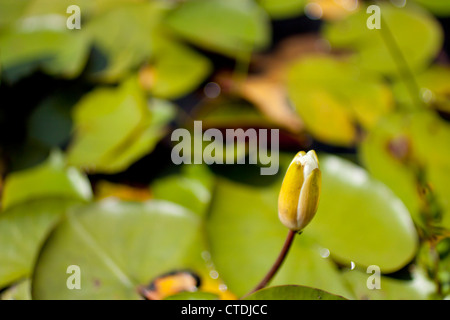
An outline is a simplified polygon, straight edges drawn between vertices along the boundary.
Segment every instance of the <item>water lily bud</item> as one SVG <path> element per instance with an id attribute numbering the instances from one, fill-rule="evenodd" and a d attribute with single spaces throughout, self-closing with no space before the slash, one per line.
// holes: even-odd
<path id="1" fill-rule="evenodd" d="M 312 150 L 307 153 L 303 151 L 299 152 L 294 158 L 288 168 L 281 187 L 278 203 L 278 212 L 280 220 L 285 226 L 294 231 L 301 231 L 311 221 L 317 211 L 321 186 L 321 173 L 317 156 L 315 152 Z"/>

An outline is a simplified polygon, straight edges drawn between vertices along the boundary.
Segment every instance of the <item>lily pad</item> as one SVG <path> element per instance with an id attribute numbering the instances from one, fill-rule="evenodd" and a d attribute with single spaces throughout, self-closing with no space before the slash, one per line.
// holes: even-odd
<path id="1" fill-rule="evenodd" d="M 130 70 L 137 67 L 145 62 L 152 56 L 156 39 L 156 29 L 161 19 L 163 10 L 159 2 L 148 2 L 146 3 L 131 3 L 127 5 L 108 10 L 87 23 L 84 31 L 91 36 L 94 45 L 106 59 L 106 66 L 101 70 L 93 74 L 94 77 L 108 82 L 115 82 L 129 75 Z"/>
<path id="2" fill-rule="evenodd" d="M 22 203 L 0 213 L 0 252 L 3 252 L 0 256 L 0 288 L 21 279 L 27 278 L 31 275 L 34 263 L 36 259 L 41 246 L 52 228 L 65 213 L 68 208 L 76 204 L 76 201 L 71 201 L 54 198 L 49 198 L 45 199 L 37 200 Z"/>
<path id="3" fill-rule="evenodd" d="M 222 179 L 218 181 L 210 209 L 210 214 L 207 221 L 207 230 L 210 247 L 211 255 L 220 276 L 225 282 L 230 290 L 236 294 L 241 296 L 249 292 L 265 275 L 275 260 L 282 246 L 288 230 L 279 222 L 277 212 L 277 201 L 280 181 L 271 186 L 258 188 Z M 320 249 L 306 232 L 295 240 L 288 257 L 271 284 L 299 284 L 318 288 L 349 297 L 351 295 L 344 285 L 335 266 L 329 259 L 325 259 L 320 256 Z"/>
<path id="4" fill-rule="evenodd" d="M 367 265 L 377 264 L 384 272 L 399 270 L 413 258 L 417 248 L 417 235 L 408 211 L 400 200 L 383 184 L 370 178 L 365 170 L 341 158 L 323 155 L 319 157 L 322 174 L 322 189 L 318 212 L 312 222 L 294 242 L 288 257 L 274 279 L 272 284 L 297 284 L 313 287 L 346 297 L 352 298 L 333 262 L 328 258 L 323 258 L 321 252 L 325 249 L 332 253 L 330 257 L 348 265 L 352 261 L 358 264 Z M 281 179 L 271 185 L 256 187 L 220 178 L 216 187 L 207 222 L 207 229 L 212 258 L 220 275 L 231 290 L 240 296 L 247 293 L 261 280 L 271 266 L 280 250 L 288 231 L 277 218 L 277 201 L 281 183 Z M 280 172 L 284 172 L 292 157 L 282 155 Z"/>
<path id="5" fill-rule="evenodd" d="M 434 66 L 421 73 L 416 75 L 416 82 L 419 88 L 417 94 L 421 101 L 429 107 L 443 112 L 450 113 L 450 103 L 448 97 L 450 90 L 450 68 L 439 66 Z M 398 81 L 393 87 L 396 98 L 401 105 L 406 109 L 411 105 L 417 103 L 417 100 L 413 98 L 404 82 Z"/>
<path id="6" fill-rule="evenodd" d="M 277 19 L 284 19 L 293 17 L 298 16 L 303 14 L 304 8 L 307 3 L 307 0 L 258 0 L 258 2 L 261 6 L 261 7 L 265 9 L 272 18 Z"/>
<path id="7" fill-rule="evenodd" d="M 346 300 L 345 298 L 335 295 L 329 293 L 322 290 L 301 286 L 291 285 L 285 286 L 278 286 L 266 288 L 258 291 L 247 297 L 246 296 L 246 300 Z"/>
<path id="8" fill-rule="evenodd" d="M 433 1 L 427 0 L 415 0 L 413 1 L 417 3 L 431 11 L 434 14 L 438 16 L 442 16 L 444 17 L 450 15 L 450 4 L 448 1 L 444 0 L 431 0 Z"/>
<path id="9" fill-rule="evenodd" d="M 21 15 L 25 10 L 28 4 L 28 1 L 5 0 L 4 0 L 0 2 L 0 28 L 3 28 L 16 21 Z"/>
<path id="10" fill-rule="evenodd" d="M 326 56 L 311 56 L 302 59 L 291 66 L 289 71 L 287 84 L 289 95 L 294 104 L 296 110 L 303 120 L 309 132 L 319 140 L 338 145 L 351 145 L 355 142 L 357 131 L 355 124 L 359 124 L 366 129 L 372 127 L 382 115 L 386 114 L 393 108 L 393 100 L 390 90 L 381 78 L 362 74 L 360 70 L 348 61 L 340 60 Z"/>
<path id="11" fill-rule="evenodd" d="M 212 197 L 213 185 L 214 180 L 212 174 L 206 166 L 202 165 L 187 165 L 183 167 L 181 174 L 173 175 L 159 179 L 158 179 L 152 184 L 151 189 L 154 199 L 167 200 L 181 205 L 202 216 L 206 214 L 210 202 Z"/>
<path id="12" fill-rule="evenodd" d="M 263 10 L 251 1 L 243 0 L 194 0 L 183 3 L 167 16 L 166 25 L 178 35 L 183 38 L 203 48 L 234 57 L 239 57 L 243 54 L 247 54 L 253 50 L 264 48 L 269 42 L 270 38 L 269 19 Z"/>
<path id="13" fill-rule="evenodd" d="M 0 294 L 0 300 L 31 300 L 31 282 L 28 278 L 16 284 Z"/>
<path id="14" fill-rule="evenodd" d="M 167 125 L 175 116 L 176 112 L 175 105 L 166 100 L 152 99 L 147 103 L 149 104 L 148 109 L 151 115 L 151 116 L 144 119 L 140 124 L 138 129 L 133 132 L 131 136 L 127 137 L 127 141 L 107 155 L 109 159 L 101 165 L 101 170 L 104 172 L 111 173 L 123 171 L 142 157 L 147 154 L 153 151 L 158 142 L 167 134 Z"/>
<path id="15" fill-rule="evenodd" d="M 158 47 L 155 53 L 154 61 L 151 65 L 151 76 L 155 79 L 150 79 L 151 83 L 149 90 L 156 96 L 162 98 L 170 99 L 177 98 L 188 93 L 197 87 L 211 72 L 212 66 L 210 62 L 207 58 L 186 46 L 179 43 L 166 41 Z"/>
<path id="16" fill-rule="evenodd" d="M 63 25 L 61 30 L 42 30 L 30 31 L 18 29 L 12 29 L 0 36 L 0 45 L 3 49 L 0 58 L 0 62 L 2 66 L 3 78 L 13 82 L 39 69 L 53 75 L 63 76 L 67 78 L 75 78 L 80 74 L 88 58 L 90 39 L 85 33 L 69 33 L 64 24 L 65 18 L 62 16 Z"/>
<path id="17" fill-rule="evenodd" d="M 450 149 L 447 142 L 450 138 L 450 126 L 432 112 L 425 111 L 408 114 L 399 113 L 391 115 L 380 122 L 378 126 L 371 131 L 361 146 L 360 153 L 364 163 L 374 177 L 382 181 L 392 189 L 403 201 L 408 206 L 415 222 L 419 225 L 423 224 L 422 210 L 430 204 L 425 204 L 419 183 L 419 173 L 431 188 L 441 212 L 441 217 L 436 217 L 434 223 L 449 228 L 450 224 L 450 210 L 448 182 L 449 176 Z"/>
<path id="18" fill-rule="evenodd" d="M 203 292 L 185 292 L 174 295 L 173 295 L 165 299 L 166 300 L 219 300 L 217 295 L 211 293 Z"/>
<path id="19" fill-rule="evenodd" d="M 36 167 L 21 171 L 11 173 L 6 177 L 4 187 L 2 202 L 3 209 L 6 209 L 16 204 L 30 200 L 46 197 L 60 197 L 87 201 L 92 198 L 92 192 L 89 181 L 85 175 L 73 167 L 66 166 L 65 162 L 61 153 L 54 151 L 46 162 Z"/>
<path id="20" fill-rule="evenodd" d="M 417 250 L 418 242 L 418 236 L 409 212 L 403 203 L 392 191 L 379 181 L 372 179 L 364 169 L 336 156 L 324 156 L 319 158 L 322 175 L 322 189 L 318 212 L 306 230 L 324 247 L 330 251 L 333 258 L 348 265 L 352 262 L 362 266 L 378 265 L 383 272 L 392 272 L 401 268 L 412 260 Z"/>
<path id="21" fill-rule="evenodd" d="M 399 68 L 403 69 L 401 73 L 409 72 L 404 68 L 415 71 L 421 70 L 429 64 L 438 54 L 443 44 L 443 31 L 438 21 L 428 12 L 409 3 L 405 7 L 399 8 L 389 4 L 379 4 L 380 9 L 381 29 L 369 29 L 366 25 L 370 15 L 366 13 L 366 7 L 349 16 L 344 20 L 327 24 L 323 30 L 324 35 L 334 49 L 349 49 L 354 51 L 354 63 L 366 70 L 392 76 L 399 76 Z M 407 63 L 404 66 L 403 60 Z"/>
<path id="22" fill-rule="evenodd" d="M 152 101 L 148 108 L 144 93 L 140 87 L 136 78 L 127 79 L 119 88 L 99 88 L 84 97 L 74 108 L 73 112 L 75 136 L 69 148 L 67 157 L 70 164 L 92 172 L 113 173 L 126 169 L 129 165 L 145 154 L 150 152 L 165 132 L 165 125 L 173 117 L 174 111 L 173 105 L 156 100 Z"/>
<path id="23" fill-rule="evenodd" d="M 146 285 L 158 276 L 174 270 L 187 269 L 197 271 L 201 268 L 196 262 L 200 256 L 198 240 L 201 221 L 195 214 L 182 207 L 166 201 L 152 201 L 144 203 L 131 203 L 106 200 L 71 213 L 52 233 L 46 242 L 37 260 L 33 275 L 32 295 L 34 299 L 141 299 L 136 289 L 141 285 Z M 67 268 L 72 265 L 80 266 L 81 289 L 70 290 L 66 285 L 68 277 Z"/>
<path id="24" fill-rule="evenodd" d="M 362 271 L 352 270 L 344 273 L 344 277 L 348 280 L 359 300 L 423 300 L 428 299 L 435 289 L 433 283 L 420 274 L 416 274 L 412 280 L 401 280 L 392 278 L 385 276 L 380 276 L 380 289 L 368 289 L 367 282 L 372 273 L 363 273 Z"/>

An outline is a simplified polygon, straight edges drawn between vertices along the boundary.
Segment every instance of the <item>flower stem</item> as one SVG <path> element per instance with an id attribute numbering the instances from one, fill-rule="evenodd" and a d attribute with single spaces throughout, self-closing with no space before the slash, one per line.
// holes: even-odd
<path id="1" fill-rule="evenodd" d="M 280 268 L 284 261 L 286 257 L 293 242 L 294 237 L 298 233 L 295 231 L 289 230 L 289 231 L 284 244 L 278 256 L 278 257 L 273 265 L 266 275 L 257 286 L 246 295 L 243 297 L 245 297 L 265 287 L 272 279 Z"/>

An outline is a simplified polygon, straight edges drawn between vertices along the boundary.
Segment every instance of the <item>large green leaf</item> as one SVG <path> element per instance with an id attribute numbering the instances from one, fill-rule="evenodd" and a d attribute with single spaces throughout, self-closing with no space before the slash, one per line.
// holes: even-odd
<path id="1" fill-rule="evenodd" d="M 407 63 L 407 68 L 414 70 L 420 70 L 427 66 L 440 51 L 443 40 L 443 32 L 438 22 L 432 15 L 416 6 L 409 4 L 402 8 L 398 8 L 390 4 L 379 4 L 381 12 L 381 29 L 370 29 L 365 26 L 370 16 L 366 11 L 365 7 L 341 21 L 327 24 L 323 31 L 324 36 L 331 43 L 332 47 L 339 49 L 351 49 L 355 51 L 354 61 L 364 69 L 389 75 L 398 75 L 400 67 L 402 73 L 409 72 L 405 68 L 403 61 Z"/>
<path id="2" fill-rule="evenodd" d="M 450 168 L 448 164 L 450 160 L 450 149 L 448 143 L 450 136 L 450 126 L 432 112 L 419 112 L 410 114 L 394 114 L 381 121 L 377 127 L 371 131 L 361 146 L 360 153 L 365 164 L 373 175 L 388 185 L 403 201 L 409 208 L 416 223 L 422 224 L 425 217 L 421 216 L 421 212 L 431 204 L 425 202 L 422 190 L 424 186 L 418 185 L 421 178 L 430 187 L 441 210 L 442 217 L 436 217 L 435 224 L 439 223 L 446 228 L 450 228 L 450 197 L 448 185 Z"/>
<path id="3" fill-rule="evenodd" d="M 409 213 L 402 201 L 395 196 L 393 192 L 380 182 L 372 179 L 364 169 L 338 157 L 332 156 L 320 157 L 320 165 L 322 173 L 322 189 L 318 212 L 306 231 L 314 237 L 319 243 L 330 251 L 333 258 L 343 263 L 349 264 L 353 262 L 362 266 L 378 265 L 383 272 L 391 272 L 401 268 L 413 259 L 417 249 L 418 237 Z"/>
<path id="4" fill-rule="evenodd" d="M 258 188 L 220 179 L 216 187 L 210 210 L 210 215 L 206 225 L 212 258 L 220 275 L 232 292 L 241 295 L 248 293 L 264 276 L 274 262 L 287 234 L 287 229 L 279 222 L 277 212 L 277 203 L 279 183 L 266 187 Z M 314 287 L 345 296 L 351 297 L 340 278 L 339 274 L 332 262 L 320 256 L 320 247 L 316 246 L 306 232 L 296 239 L 287 259 L 274 279 L 273 284 L 299 284 Z"/>
<path id="5" fill-rule="evenodd" d="M 9 288 L 0 294 L 0 300 L 31 300 L 31 280 L 27 279 L 20 282 Z"/>
<path id="6" fill-rule="evenodd" d="M 3 28 L 16 21 L 21 15 L 24 11 L 29 3 L 29 0 L 23 0 L 19 1 L 15 0 L 2 0 L 0 3 L 0 28 Z"/>
<path id="7" fill-rule="evenodd" d="M 450 3 L 446 0 L 414 0 L 414 2 L 418 3 L 429 10 L 434 14 L 438 16 L 446 16 L 450 15 Z"/>
<path id="8" fill-rule="evenodd" d="M 158 179 L 152 183 L 151 189 L 154 199 L 167 200 L 181 205 L 204 217 L 212 197 L 213 181 L 213 176 L 207 167 L 203 165 L 187 165 L 183 167 L 181 174 L 173 175 Z"/>
<path id="9" fill-rule="evenodd" d="M 350 284 L 355 293 L 357 299 L 362 300 L 421 300 L 428 299 L 435 289 L 433 283 L 428 280 L 421 274 L 416 274 L 412 280 L 400 280 L 384 276 L 380 276 L 380 289 L 368 289 L 367 282 L 373 281 L 368 277 L 372 277 L 372 273 L 366 273 L 356 270 L 344 272 L 344 276 Z"/>
<path id="10" fill-rule="evenodd" d="M 146 154 L 150 153 L 167 132 L 167 125 L 175 116 L 175 105 L 166 100 L 154 99 L 150 99 L 148 108 L 150 113 L 150 117 L 146 116 L 137 129 L 133 132 L 131 136 L 127 137 L 127 141 L 108 154 L 108 161 L 101 164 L 102 172 L 118 172 L 126 169 L 127 168 Z"/>
<path id="11" fill-rule="evenodd" d="M 135 81 L 128 80 L 120 87 L 116 89 L 104 88 L 97 89 L 85 96 L 74 108 L 73 115 L 75 134 L 74 140 L 69 148 L 68 155 L 68 162 L 80 167 L 93 167 L 103 162 L 106 154 L 125 141 L 127 137 L 137 128 L 147 113 L 145 100 Z"/>
<path id="12" fill-rule="evenodd" d="M 36 200 L 23 203 L 15 206 L 5 211 L 0 214 L 0 288 L 16 281 L 30 276 L 40 248 L 49 233 L 51 229 L 66 211 L 68 207 L 73 205 L 77 202 L 53 198 Z"/>
<path id="13" fill-rule="evenodd" d="M 378 264 L 383 271 L 389 272 L 401 268 L 413 258 L 417 247 L 417 236 L 409 214 L 402 202 L 388 189 L 382 184 L 370 178 L 363 169 L 337 157 L 321 156 L 320 160 L 323 179 L 321 198 L 317 215 L 301 236 L 296 239 L 287 259 L 274 280 L 274 284 L 297 284 L 309 286 L 351 298 L 352 296 L 344 286 L 341 278 L 332 262 L 320 254 L 324 249 L 328 249 L 332 258 L 349 265 L 351 261 L 360 265 Z M 286 236 L 287 231 L 278 220 L 277 203 L 281 181 L 265 187 L 255 187 L 225 180 L 219 180 L 212 201 L 207 227 L 212 257 L 219 273 L 232 291 L 239 295 L 245 294 L 262 279 L 274 261 Z M 284 172 L 289 161 L 282 155 L 280 172 Z"/>
<path id="14" fill-rule="evenodd" d="M 360 70 L 347 61 L 324 56 L 302 58 L 290 68 L 288 76 L 288 91 L 298 113 L 302 118 L 308 130 L 318 139 L 330 143 L 340 145 L 350 145 L 355 142 L 357 130 L 354 125 L 358 123 L 367 129 L 375 124 L 382 115 L 390 111 L 393 105 L 392 95 L 387 86 L 378 77 L 362 75 Z"/>
<path id="15" fill-rule="evenodd" d="M 201 47 L 234 57 L 239 56 L 243 53 L 248 53 L 254 49 L 260 49 L 266 46 L 269 41 L 269 21 L 264 11 L 251 1 L 243 0 L 194 0 L 185 2 L 168 15 L 166 22 L 167 26 L 177 34 L 182 37 Z"/>
<path id="16" fill-rule="evenodd" d="M 212 66 L 208 59 L 188 47 L 176 42 L 164 42 L 157 48 L 154 59 L 153 70 L 154 82 L 150 89 L 155 96 L 163 98 L 176 98 L 188 93 L 195 88 L 208 76 L 211 71 Z"/>
<path id="17" fill-rule="evenodd" d="M 173 106 L 155 101 L 148 106 L 143 92 L 136 79 L 134 77 L 127 79 L 119 88 L 99 88 L 85 96 L 74 108 L 74 123 L 75 137 L 68 151 L 68 161 L 72 164 L 90 171 L 101 172 L 117 172 L 125 169 L 134 161 L 151 151 L 164 133 L 165 124 L 173 117 Z"/>
<path id="18" fill-rule="evenodd" d="M 379 124 L 368 134 L 363 142 L 360 146 L 359 151 L 362 161 L 372 175 L 376 178 L 380 180 L 393 190 L 396 194 L 402 200 L 409 210 L 415 222 L 419 222 L 420 200 L 417 195 L 417 183 L 414 174 L 397 159 L 395 150 L 397 149 L 401 152 L 408 147 L 409 141 L 403 137 L 406 137 L 406 132 L 402 125 L 402 117 L 398 115 L 396 116 L 391 116 L 381 120 Z M 403 157 L 400 152 L 399 157 Z"/>
<path id="19" fill-rule="evenodd" d="M 284 286 L 278 286 L 266 288 L 258 291 L 247 297 L 246 296 L 246 300 L 347 300 L 342 297 L 337 296 L 321 290 L 302 286 L 290 285 Z"/>
<path id="20" fill-rule="evenodd" d="M 180 206 L 164 201 L 153 201 L 145 203 L 131 203 L 106 200 L 73 213 L 53 231 L 43 247 L 34 269 L 32 295 L 34 299 L 139 299 L 140 297 L 136 290 L 139 285 L 147 285 L 153 278 L 170 271 L 189 268 L 198 273 L 201 247 L 198 243 L 201 220 L 193 213 Z M 69 265 L 76 265 L 80 267 L 81 275 L 81 290 L 69 290 L 65 284 L 69 276 L 66 272 Z"/>
<path id="21" fill-rule="evenodd" d="M 146 61 L 152 54 L 155 41 L 154 31 L 159 22 L 164 10 L 160 2 L 155 1 L 151 2 L 127 0 L 81 0 L 74 3 L 67 0 L 49 0 L 17 1 L 13 4 L 8 0 L 4 0 L 1 9 L 9 14 L 0 16 L 0 27 L 4 24 L 10 26 L 9 30 L 0 39 L 0 45 L 7 49 L 2 51 L 1 61 L 5 66 L 6 79 L 15 80 L 31 72 L 40 67 L 52 75 L 61 75 L 72 78 L 78 76 L 85 65 L 91 44 L 95 47 L 96 54 L 89 69 L 95 77 L 108 81 L 116 81 L 126 76 L 130 71 Z M 75 4 L 80 8 L 82 17 L 81 30 L 67 30 L 66 22 L 70 15 L 67 11 L 68 7 Z"/>
<path id="22" fill-rule="evenodd" d="M 18 1 L 12 0 L 16 2 L 28 2 L 28 5 L 24 13 L 24 16 L 42 16 L 56 14 L 64 14 L 68 17 L 70 14 L 66 13 L 68 7 L 72 5 L 77 5 L 80 7 L 83 19 L 82 23 L 104 12 L 118 7 L 122 7 L 128 4 L 136 4 L 136 2 L 146 2 L 141 0 L 135 1 L 137 0 L 77 0 L 76 2 L 69 0 L 20 0 Z"/>
<path id="23" fill-rule="evenodd" d="M 59 197 L 83 200 L 88 200 L 92 198 L 92 191 L 87 177 L 76 169 L 65 165 L 64 160 L 59 152 L 53 152 L 45 163 L 36 167 L 12 173 L 6 177 L 2 199 L 2 205 L 4 210 L 16 204 L 30 200 L 46 197 Z"/>
<path id="24" fill-rule="evenodd" d="M 164 300 L 219 300 L 217 295 L 211 293 L 203 292 L 183 292 L 185 293 L 181 293 L 174 295 L 170 296 Z"/>
<path id="25" fill-rule="evenodd" d="M 430 107 L 448 113 L 450 112 L 450 103 L 448 97 L 450 90 L 450 68 L 442 66 L 434 66 L 415 76 L 418 87 L 418 92 L 416 93 L 422 101 Z M 404 82 L 399 81 L 394 84 L 393 88 L 397 100 L 406 110 L 409 105 L 417 103 L 417 100 L 411 94 Z"/>
<path id="26" fill-rule="evenodd" d="M 258 2 L 268 13 L 272 18 L 279 19 L 284 19 L 297 16 L 302 15 L 304 10 L 304 6 L 307 4 L 307 0 L 258 0 Z"/>
<path id="27" fill-rule="evenodd" d="M 154 48 L 155 36 L 155 30 L 161 18 L 162 9 L 158 2 L 149 2 L 147 3 L 137 3 L 126 6 L 122 6 L 105 12 L 88 23 L 86 27 L 86 32 L 92 36 L 94 44 L 106 58 L 107 62 L 106 67 L 94 75 L 108 81 L 116 81 L 127 75 L 132 69 L 137 67 L 151 57 Z"/>
<path id="28" fill-rule="evenodd" d="M 65 28 L 65 18 L 61 17 L 63 25 L 61 30 L 33 29 L 31 31 L 20 29 L 14 29 L 0 36 L 0 46 L 2 50 L 0 57 L 0 63 L 3 67 L 3 75 L 7 80 L 14 81 L 40 68 L 44 71 L 52 75 L 60 75 L 69 78 L 74 78 L 80 74 L 87 60 L 89 45 L 89 37 L 84 33 L 79 32 L 71 33 Z"/>

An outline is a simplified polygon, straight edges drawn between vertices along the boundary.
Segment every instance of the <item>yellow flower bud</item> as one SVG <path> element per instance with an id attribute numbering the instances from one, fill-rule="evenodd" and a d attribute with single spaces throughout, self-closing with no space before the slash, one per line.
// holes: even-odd
<path id="1" fill-rule="evenodd" d="M 321 173 L 317 156 L 315 152 L 312 150 L 307 153 L 303 151 L 299 152 L 294 158 L 288 168 L 281 187 L 278 202 L 278 212 L 280 220 L 285 226 L 294 231 L 299 231 L 305 228 L 307 224 L 311 221 L 317 211 L 320 194 L 321 184 Z"/>

